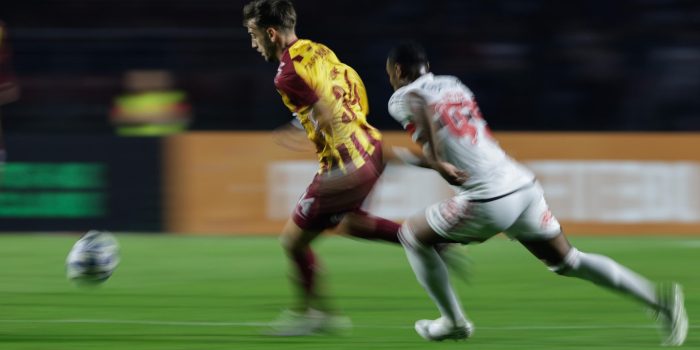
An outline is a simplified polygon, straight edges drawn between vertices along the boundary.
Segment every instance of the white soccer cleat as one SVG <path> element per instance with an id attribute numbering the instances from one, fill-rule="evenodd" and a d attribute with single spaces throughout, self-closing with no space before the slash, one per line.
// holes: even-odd
<path id="1" fill-rule="evenodd" d="M 270 324 L 270 329 L 266 334 L 276 336 L 309 336 L 324 333 L 337 335 L 346 333 L 350 331 L 352 327 L 351 321 L 348 317 L 336 315 L 314 309 L 310 309 L 305 312 L 301 312 L 290 310 L 283 311 L 279 318 Z"/>
<path id="2" fill-rule="evenodd" d="M 442 341 L 447 339 L 458 340 L 464 340 L 470 337 L 474 330 L 474 325 L 469 321 L 467 319 L 463 325 L 456 325 L 444 318 L 439 318 L 435 320 L 418 320 L 415 324 L 415 330 L 424 339 L 432 341 Z"/>
<path id="3" fill-rule="evenodd" d="M 682 288 L 678 283 L 673 283 L 668 289 L 661 292 L 660 294 L 662 310 L 658 311 L 657 320 L 665 337 L 661 344 L 664 346 L 681 346 L 684 342 L 687 336 L 688 328 L 688 319 L 684 304 L 684 297 Z"/>

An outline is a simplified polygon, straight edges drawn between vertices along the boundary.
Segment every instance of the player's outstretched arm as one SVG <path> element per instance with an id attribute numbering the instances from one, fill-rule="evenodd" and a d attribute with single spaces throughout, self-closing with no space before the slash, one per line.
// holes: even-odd
<path id="1" fill-rule="evenodd" d="M 426 157 L 420 152 L 406 147 L 398 146 L 392 146 L 387 149 L 385 156 L 387 160 L 415 166 L 427 168 L 432 168 L 428 162 Z"/>
<path id="2" fill-rule="evenodd" d="M 283 147 L 293 151 L 313 153 L 315 150 L 309 141 L 303 126 L 296 117 L 290 121 L 276 128 L 272 131 L 275 143 Z"/>

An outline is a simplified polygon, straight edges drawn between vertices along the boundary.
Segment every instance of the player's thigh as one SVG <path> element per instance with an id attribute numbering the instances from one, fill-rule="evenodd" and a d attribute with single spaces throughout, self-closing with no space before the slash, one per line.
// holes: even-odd
<path id="1" fill-rule="evenodd" d="M 403 226 L 410 231 L 414 238 L 423 245 L 433 245 L 439 243 L 446 243 L 457 242 L 438 233 L 429 223 L 426 215 L 427 211 L 425 211 L 413 215 L 406 219 Z"/>
<path id="2" fill-rule="evenodd" d="M 352 213 L 360 209 L 376 183 L 383 169 L 383 165 L 379 163 L 368 162 L 360 168 L 347 173 L 341 173 L 317 175 L 299 200 L 292 215 L 294 222 L 300 227 L 306 230 L 321 230 L 336 227 L 347 214 Z"/>
<path id="3" fill-rule="evenodd" d="M 549 208 L 544 197 L 542 189 L 539 185 L 535 186 L 513 194 L 514 199 L 524 206 L 517 218 L 510 226 L 505 229 L 505 234 L 514 239 L 529 241 L 545 241 L 553 238 L 561 233 L 561 228 L 558 221 Z"/>
<path id="4" fill-rule="evenodd" d="M 469 197 L 463 194 L 458 195 L 430 206 L 425 211 L 425 219 L 430 228 L 440 236 L 449 241 L 465 243 L 485 241 L 501 231 L 496 227 L 500 217 L 492 204 L 470 202 Z"/>
<path id="5" fill-rule="evenodd" d="M 285 227 L 285 232 L 294 233 L 299 230 L 310 231 L 322 231 L 329 228 L 335 227 L 340 221 L 347 208 L 355 208 L 346 202 L 347 198 L 342 196 L 343 192 L 341 190 L 333 191 L 329 191 L 327 187 L 323 190 L 324 182 L 322 176 L 316 175 L 311 183 L 307 188 L 298 201 L 292 213 L 291 220 Z"/>
<path id="6" fill-rule="evenodd" d="M 522 244 L 536 257 L 551 266 L 561 264 L 572 247 L 563 233 L 562 233 L 560 224 L 547 205 L 542 189 L 539 184 L 520 193 L 522 200 L 527 201 L 528 205 L 514 223 L 504 232 L 510 237 L 516 239 Z"/>

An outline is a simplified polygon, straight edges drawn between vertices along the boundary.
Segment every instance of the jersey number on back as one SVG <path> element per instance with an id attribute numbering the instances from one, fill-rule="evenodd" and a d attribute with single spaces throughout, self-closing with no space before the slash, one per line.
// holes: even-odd
<path id="1" fill-rule="evenodd" d="M 341 119 L 343 123 L 349 123 L 357 119 L 357 115 L 354 111 L 353 106 L 360 103 L 360 97 L 357 84 L 352 82 L 351 81 L 348 75 L 348 71 L 344 70 L 344 80 L 347 86 L 345 87 L 338 85 L 334 85 L 332 88 L 332 92 L 336 100 L 340 101 L 345 111 L 343 113 Z M 330 76 L 334 79 L 339 75 L 338 69 L 334 68 L 330 73 Z"/>
<path id="2" fill-rule="evenodd" d="M 474 122 L 483 120 L 481 113 L 475 101 L 471 100 L 463 100 L 458 102 L 445 102 L 436 104 L 435 109 L 438 114 L 443 125 L 448 128 L 449 132 L 455 136 L 460 137 L 470 137 L 472 144 L 476 144 L 478 129 Z"/>

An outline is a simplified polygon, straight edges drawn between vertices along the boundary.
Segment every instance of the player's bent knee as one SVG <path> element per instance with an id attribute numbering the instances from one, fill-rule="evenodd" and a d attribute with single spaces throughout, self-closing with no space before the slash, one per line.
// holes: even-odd
<path id="1" fill-rule="evenodd" d="M 292 245 L 292 240 L 290 236 L 285 234 L 284 234 L 279 237 L 279 242 L 282 248 L 287 251 L 291 249 Z"/>
<path id="2" fill-rule="evenodd" d="M 407 223 L 403 223 L 400 228 L 398 234 L 398 238 L 401 244 L 406 248 L 411 248 L 420 245 L 420 243 L 416 238 L 415 234 L 411 228 Z"/>
<path id="3" fill-rule="evenodd" d="M 280 244 L 284 250 L 289 252 L 298 251 L 307 247 L 301 243 L 302 242 L 299 235 L 295 234 L 282 234 L 279 239 Z"/>
<path id="4" fill-rule="evenodd" d="M 556 265 L 548 265 L 549 270 L 557 274 L 565 276 L 570 276 L 573 272 L 577 270 L 580 264 L 581 252 L 572 246 L 569 251 L 566 255 L 561 263 Z"/>

